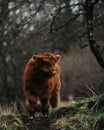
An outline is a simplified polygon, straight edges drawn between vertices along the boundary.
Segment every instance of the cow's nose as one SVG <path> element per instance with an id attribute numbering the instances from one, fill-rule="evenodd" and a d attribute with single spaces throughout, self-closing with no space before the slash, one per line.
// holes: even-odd
<path id="1" fill-rule="evenodd" d="M 56 74 L 56 71 L 52 71 L 52 74 Z"/>

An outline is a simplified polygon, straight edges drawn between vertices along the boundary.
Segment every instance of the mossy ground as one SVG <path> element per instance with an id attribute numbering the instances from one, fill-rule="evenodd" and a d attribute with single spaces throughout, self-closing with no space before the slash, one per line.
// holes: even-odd
<path id="1" fill-rule="evenodd" d="M 0 130 L 26 130 L 26 129 L 22 121 L 20 116 L 12 115 L 1 115 L 0 118 Z"/>
<path id="2" fill-rule="evenodd" d="M 34 130 L 32 129 L 39 130 L 104 130 L 104 95 L 100 95 L 100 96 L 93 97 L 88 99 L 77 101 L 79 102 L 75 102 L 67 106 L 58 108 L 59 109 L 51 110 L 50 114 L 48 118 L 45 118 L 40 116 L 36 117 L 36 119 L 30 121 L 29 122 L 27 117 L 28 116 L 11 114 L 7 115 L 0 115 L 0 130 Z"/>
<path id="3" fill-rule="evenodd" d="M 51 112 L 50 116 L 51 120 L 51 130 L 104 130 L 104 95 L 99 95 L 101 96 L 98 96 L 84 100 L 74 103 L 66 107 L 62 107 Z"/>

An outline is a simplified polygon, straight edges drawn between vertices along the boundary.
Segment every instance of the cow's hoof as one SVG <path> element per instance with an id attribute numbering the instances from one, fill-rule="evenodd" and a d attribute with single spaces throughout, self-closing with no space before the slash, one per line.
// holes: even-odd
<path id="1" fill-rule="evenodd" d="M 42 111 L 42 113 L 44 117 L 48 117 L 49 113 L 49 109 L 47 108 L 43 108 Z"/>

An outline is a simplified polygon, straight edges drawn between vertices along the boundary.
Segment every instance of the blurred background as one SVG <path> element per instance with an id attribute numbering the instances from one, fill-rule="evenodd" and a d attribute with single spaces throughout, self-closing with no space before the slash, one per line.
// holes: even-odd
<path id="1" fill-rule="evenodd" d="M 84 12 L 81 5 L 85 3 L 85 1 L 81 0 L 47 0 L 5 0 L 0 0 L 0 103 L 14 101 L 18 99 L 24 100 L 23 87 L 22 77 L 25 65 L 29 59 L 32 55 L 44 52 L 50 52 L 61 55 L 60 65 L 61 67 L 61 81 L 62 85 L 61 94 L 61 100 L 70 100 L 71 97 L 89 97 L 94 95 L 92 94 L 99 94 L 104 93 L 104 70 L 98 63 L 95 57 L 90 50 L 87 36 L 86 27 L 86 21 L 84 15 L 83 17 Z M 94 13 L 94 22 L 96 41 L 98 45 L 103 45 L 104 41 L 104 1 L 98 0 L 98 3 L 96 3 Z"/>

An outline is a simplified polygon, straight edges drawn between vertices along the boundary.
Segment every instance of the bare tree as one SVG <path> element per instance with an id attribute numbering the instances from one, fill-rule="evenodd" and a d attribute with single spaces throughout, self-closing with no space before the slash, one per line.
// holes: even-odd
<path id="1" fill-rule="evenodd" d="M 88 40 L 89 43 L 87 44 L 84 43 L 84 44 L 80 41 L 79 45 L 80 45 L 81 48 L 83 48 L 87 46 L 89 46 L 92 52 L 95 56 L 97 60 L 100 65 L 100 66 L 104 68 L 104 47 L 101 45 L 96 45 L 96 27 L 100 25 L 102 25 L 102 28 L 104 28 L 104 12 L 103 14 L 104 8 L 104 1 L 98 0 L 92 1 L 94 0 L 79 0 L 75 1 L 73 0 L 68 1 L 70 2 L 65 2 L 67 1 L 60 3 L 60 4 L 56 9 L 54 14 L 53 15 L 50 25 L 50 30 L 51 32 L 58 31 L 63 28 L 64 28 L 70 24 L 72 24 L 77 18 L 77 22 L 81 23 L 82 26 L 81 29 L 78 27 L 79 31 L 79 35 L 78 32 L 76 37 L 80 39 L 80 40 L 84 38 L 83 37 L 87 36 Z M 59 23 L 57 26 L 57 20 L 60 14 L 61 15 L 66 9 L 71 10 L 74 15 L 70 15 L 68 19 L 63 23 L 60 25 Z"/>
<path id="2" fill-rule="evenodd" d="M 95 26 L 94 21 L 94 9 L 96 5 L 97 3 L 98 5 L 99 0 L 92 1 L 88 1 L 86 0 L 85 5 L 86 16 L 85 14 L 86 18 L 87 24 L 87 29 L 89 44 L 90 48 L 92 52 L 95 56 L 99 64 L 104 68 L 104 46 L 98 45 L 96 45 L 96 41 L 95 38 L 96 37 L 95 34 L 94 28 L 95 30 L 94 24 Z M 101 20 L 100 22 L 102 22 Z"/>
<path id="3" fill-rule="evenodd" d="M 8 100 L 10 99 L 14 100 L 18 94 L 21 98 L 21 96 L 20 92 L 22 91 L 22 81 L 21 83 L 22 77 L 22 72 L 23 66 L 24 60 L 25 62 L 24 56 L 28 54 L 29 56 L 30 52 L 28 48 L 28 45 L 25 44 L 26 46 L 24 47 L 24 41 L 25 41 L 32 35 L 33 35 L 34 28 L 33 24 L 34 22 L 33 15 L 35 15 L 37 10 L 35 12 L 35 8 L 38 8 L 38 12 L 40 7 L 41 6 L 37 7 L 35 5 L 35 1 L 24 1 L 20 0 L 15 2 L 12 0 L 1 0 L 0 3 L 0 95 L 8 98 Z M 18 91 L 16 93 L 15 88 L 16 87 L 18 87 Z M 34 9 L 31 8 L 35 7 L 34 8 Z M 36 32 L 37 33 L 38 29 Z"/>

